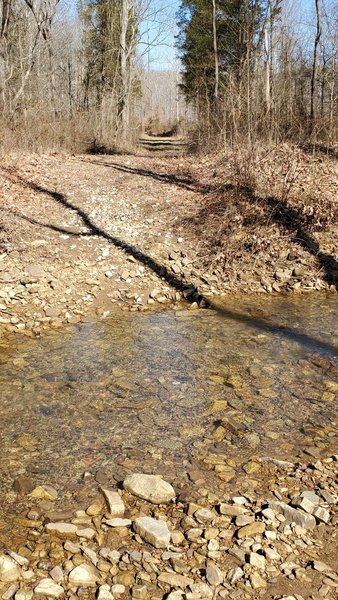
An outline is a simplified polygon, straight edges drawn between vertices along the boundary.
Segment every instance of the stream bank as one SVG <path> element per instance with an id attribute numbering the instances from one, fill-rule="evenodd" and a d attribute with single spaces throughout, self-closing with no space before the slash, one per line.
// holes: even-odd
<path id="1" fill-rule="evenodd" d="M 224 159 L 204 159 L 196 157 L 160 158 L 149 156 L 88 156 L 44 155 L 2 159 L 0 171 L 1 198 L 0 307 L 0 324 L 3 329 L 38 335 L 47 329 L 96 317 L 109 317 L 116 304 L 130 311 L 141 311 L 187 300 L 206 306 L 209 298 L 236 293 L 263 294 L 325 292 L 336 293 L 338 235 L 334 214 L 334 165 L 330 159 L 311 159 L 301 154 L 302 184 L 309 187 L 305 194 L 295 183 L 295 203 L 288 206 L 263 198 L 261 189 L 250 199 L 240 186 L 230 188 L 231 173 L 235 169 Z M 281 159 L 280 173 L 274 164 L 275 180 L 286 180 Z M 311 209 L 315 218 L 306 213 Z"/>

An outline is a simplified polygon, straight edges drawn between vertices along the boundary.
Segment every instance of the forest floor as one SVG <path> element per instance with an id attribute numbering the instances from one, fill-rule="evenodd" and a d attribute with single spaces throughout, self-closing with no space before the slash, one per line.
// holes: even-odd
<path id="1" fill-rule="evenodd" d="M 10 156 L 0 160 L 1 213 L 0 220 L 0 322 L 5 328 L 38 333 L 45 327 L 61 325 L 65 321 L 74 323 L 92 315 L 109 316 L 113 304 L 119 303 L 132 310 L 144 310 L 152 305 L 178 302 L 185 296 L 194 306 L 207 304 L 207 297 L 231 293 L 307 292 L 313 290 L 336 292 L 338 267 L 337 188 L 337 157 L 284 146 L 277 148 L 201 158 L 197 156 L 167 157 L 148 155 L 79 155 Z"/>

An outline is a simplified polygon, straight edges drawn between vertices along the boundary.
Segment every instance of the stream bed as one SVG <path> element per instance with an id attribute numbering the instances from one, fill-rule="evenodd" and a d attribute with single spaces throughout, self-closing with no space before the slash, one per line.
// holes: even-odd
<path id="1" fill-rule="evenodd" d="M 93 491 L 98 482 L 108 480 L 118 482 L 131 472 L 158 473 L 180 486 L 193 481 L 209 482 L 210 487 L 226 486 L 228 476 L 219 477 L 207 467 L 207 456 L 226 455 L 229 467 L 235 471 L 235 481 L 247 475 L 240 467 L 248 458 L 269 456 L 284 460 L 301 456 L 304 452 L 313 457 L 338 453 L 337 393 L 338 389 L 338 302 L 336 296 L 297 296 L 234 297 L 217 303 L 219 310 L 188 310 L 140 313 L 117 311 L 115 317 L 103 321 L 80 324 L 46 334 L 40 340 L 14 336 L 0 340 L 1 429 L 0 544 L 4 545 L 9 535 L 16 535 L 13 520 L 26 507 L 13 490 L 13 480 L 22 475 L 32 478 L 36 484 L 51 484 L 59 491 L 61 508 L 75 498 L 80 501 L 84 482 L 92 482 Z"/>

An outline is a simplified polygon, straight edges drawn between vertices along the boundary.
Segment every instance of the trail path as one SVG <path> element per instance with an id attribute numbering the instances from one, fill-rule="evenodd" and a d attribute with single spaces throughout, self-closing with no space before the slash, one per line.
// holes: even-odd
<path id="1" fill-rule="evenodd" d="M 76 322 L 94 314 L 108 316 L 114 303 L 119 302 L 136 311 L 153 304 L 178 301 L 195 288 L 204 295 L 226 292 L 262 292 L 305 287 L 309 289 L 327 289 L 327 285 L 318 279 L 318 264 L 305 250 L 298 247 L 291 263 L 288 254 L 290 245 L 287 237 L 269 232 L 269 253 L 251 251 L 250 231 L 244 231 L 233 216 L 234 231 L 226 238 L 228 249 L 242 235 L 243 241 L 236 242 L 240 250 L 225 259 L 218 241 L 223 226 L 228 223 L 228 215 L 215 216 L 209 223 L 207 215 L 199 212 L 209 198 L 212 203 L 216 188 L 207 169 L 199 168 L 198 159 L 189 159 L 142 156 L 74 156 L 51 155 L 39 157 L 20 157 L 20 162 L 12 158 L 1 164 L 0 175 L 2 219 L 10 238 L 0 258 L 1 307 L 0 321 L 5 327 L 27 330 L 36 329 L 51 324 L 57 326 L 65 321 Z M 292 275 L 296 267 L 299 274 Z"/>

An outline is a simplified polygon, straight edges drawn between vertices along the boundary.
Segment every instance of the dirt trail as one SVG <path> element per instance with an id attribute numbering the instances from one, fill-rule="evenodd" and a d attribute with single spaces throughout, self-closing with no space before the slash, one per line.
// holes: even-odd
<path id="1" fill-rule="evenodd" d="M 6 327 L 18 330 L 39 330 L 47 325 L 59 326 L 63 321 L 76 322 L 92 314 L 108 316 L 113 303 L 119 302 L 133 310 L 141 310 L 153 304 L 181 300 L 184 295 L 193 300 L 200 298 L 194 292 L 195 287 L 204 296 L 236 291 L 257 292 L 308 289 L 329 289 L 320 276 L 320 267 L 305 249 L 298 248 L 293 260 L 288 256 L 289 242 L 283 247 L 278 235 L 268 252 L 248 255 L 251 262 L 239 255 L 232 265 L 215 266 L 214 258 L 222 254 L 222 248 L 217 248 L 217 218 L 208 223 L 204 220 L 205 232 L 195 229 L 193 221 L 213 189 L 208 170 L 203 180 L 194 159 L 129 156 L 51 156 L 20 158 L 20 165 L 12 158 L 1 163 L 0 184 L 2 191 L 2 222 L 8 239 L 0 258 L 0 322 Z"/>

